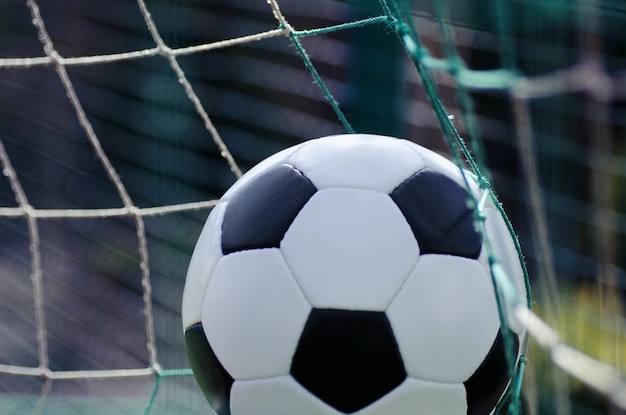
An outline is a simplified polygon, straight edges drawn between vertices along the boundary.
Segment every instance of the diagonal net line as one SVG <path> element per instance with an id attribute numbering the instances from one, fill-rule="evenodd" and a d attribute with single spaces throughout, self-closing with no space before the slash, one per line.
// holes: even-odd
<path id="1" fill-rule="evenodd" d="M 103 149 L 99 140 L 88 119 L 65 67 L 58 60 L 59 54 L 55 49 L 52 41 L 46 29 L 37 4 L 34 0 L 26 0 L 33 18 L 33 23 L 36 27 L 46 55 L 52 59 L 55 69 L 78 118 L 79 122 L 99 160 L 117 191 L 126 209 L 128 209 L 136 224 L 136 232 L 139 244 L 140 266 L 142 277 L 143 296 L 146 325 L 147 347 L 150 365 L 155 365 L 157 362 L 152 308 L 149 263 L 145 225 L 142 217 L 136 213 L 137 210 L 120 178 Z"/>
<path id="2" fill-rule="evenodd" d="M 321 89 L 327 101 L 348 133 L 354 133 L 355 131 L 341 109 L 339 104 L 336 100 L 323 80 L 321 76 L 313 64 L 306 51 L 298 37 L 308 35 L 308 32 L 297 33 L 282 13 L 276 0 L 266 0 L 271 7 L 273 13 L 280 26 L 285 29 L 285 35 L 290 38 L 308 71 L 310 72 L 319 88 Z M 344 25 L 334 26 L 338 30 Z"/>
<path id="3" fill-rule="evenodd" d="M 29 205 L 27 199 L 21 197 L 17 208 L 0 207 L 0 217 L 26 217 L 31 225 L 36 225 L 36 219 L 73 218 L 95 218 L 132 216 L 136 223 L 141 263 L 147 338 L 150 367 L 143 369 L 76 371 L 53 371 L 48 368 L 45 319 L 43 305 L 42 269 L 40 262 L 40 248 L 33 250 L 33 276 L 40 275 L 35 280 L 35 291 L 41 293 L 35 296 L 42 317 L 37 325 L 40 341 L 41 368 L 32 368 L 0 364 L 0 373 L 18 374 L 30 376 L 39 376 L 49 380 L 59 379 L 125 377 L 158 374 L 160 369 L 156 358 L 147 243 L 143 216 L 152 216 L 211 208 L 217 201 L 206 201 L 176 205 L 162 206 L 141 209 L 135 206 L 104 150 L 87 116 L 66 70 L 66 66 L 98 64 L 151 57 L 160 55 L 167 58 L 180 83 L 221 150 L 221 154 L 228 162 L 237 177 L 241 176 L 241 171 L 215 128 L 177 61 L 176 56 L 202 52 L 244 44 L 278 36 L 286 36 L 295 44 L 302 58 L 331 105 L 348 130 L 352 131 L 337 103 L 312 64 L 298 38 L 376 23 L 386 20 L 383 16 L 325 28 L 301 31 L 294 30 L 281 13 L 277 1 L 268 1 L 282 28 L 201 45 L 170 49 L 164 42 L 144 2 L 137 0 L 146 24 L 157 46 L 149 49 L 107 55 L 64 58 L 55 49 L 35 0 L 26 0 L 45 51 L 46 56 L 31 58 L 0 58 L 0 68 L 27 68 L 33 66 L 53 66 L 63 85 L 69 100 L 88 139 L 124 204 L 124 208 L 104 209 L 36 209 Z M 36 226 L 31 226 L 31 246 L 38 246 L 39 238 Z M 3 159 L 11 177 L 17 180 L 17 176 L 9 163 L 9 159 L 5 152 Z"/>
<path id="4" fill-rule="evenodd" d="M 39 318 L 37 322 L 41 368 L 31 368 L 0 364 L 0 373 L 18 374 L 30 376 L 40 376 L 46 379 L 109 378 L 133 376 L 145 376 L 157 373 L 160 369 L 156 357 L 148 257 L 145 227 L 142 217 L 211 208 L 218 202 L 210 201 L 146 208 L 141 209 L 135 206 L 104 150 L 83 108 L 65 67 L 73 65 L 87 65 L 143 58 L 161 55 L 167 58 L 171 67 L 221 151 L 221 155 L 227 160 L 233 172 L 238 178 L 242 175 L 240 170 L 177 61 L 176 56 L 213 50 L 257 41 L 278 36 L 288 36 L 297 47 L 307 67 L 313 74 L 327 98 L 346 126 L 351 129 L 333 97 L 308 58 L 297 37 L 315 35 L 312 31 L 295 32 L 282 15 L 276 2 L 271 2 L 275 17 L 286 27 L 241 37 L 202 45 L 186 47 L 172 50 L 164 42 L 144 2 L 138 0 L 139 7 L 157 47 L 145 50 L 100 56 L 87 56 L 75 58 L 64 58 L 56 51 L 46 28 L 35 0 L 26 0 L 45 51 L 46 57 L 0 59 L 0 68 L 24 68 L 34 66 L 54 66 L 83 129 L 124 204 L 124 208 L 108 209 L 35 209 L 29 205 L 5 151 L 0 155 L 12 185 L 20 191 L 15 191 L 19 206 L 15 208 L 0 208 L 0 217 L 27 217 L 31 232 L 31 246 L 36 247 L 33 251 L 33 272 L 36 307 Z M 48 367 L 45 320 L 43 305 L 43 290 L 38 231 L 36 225 L 36 219 L 71 218 L 98 218 L 131 216 L 135 219 L 139 243 L 146 322 L 147 345 L 151 367 L 144 369 L 75 371 L 52 371 Z M 334 31 L 376 22 L 382 19 L 378 18 L 317 31 Z"/>
<path id="5" fill-rule="evenodd" d="M 167 59 L 179 82 L 183 87 L 187 95 L 204 123 L 205 127 L 209 132 L 220 151 L 221 156 L 227 161 L 233 173 L 237 178 L 241 177 L 242 173 L 240 169 L 209 116 L 203 105 L 191 85 L 185 74 L 171 50 L 165 43 L 157 28 L 151 15 L 145 4 L 144 0 L 136 0 L 152 37 L 156 44 L 158 52 Z"/>
<path id="6" fill-rule="evenodd" d="M 529 332 L 544 349 L 548 351 L 553 362 L 565 372 L 607 396 L 618 409 L 626 410 L 626 379 L 618 370 L 598 361 L 567 345 L 560 340 L 557 333 L 530 310 L 529 305 L 521 305 L 522 301 L 514 290 L 507 289 L 507 277 L 501 272 L 496 273 L 492 270 L 494 286 L 503 290 L 503 294 L 510 304 L 521 304 L 511 310 L 502 310 L 499 303 L 498 307 L 501 314 L 500 322 L 507 325 L 508 317 L 527 323 Z M 424 58 L 429 56 L 409 20 L 401 13 L 395 1 L 380 0 L 383 8 L 390 16 L 390 21 L 412 59 L 422 80 L 442 130 L 459 168 L 463 169 L 462 163 L 458 156 L 458 151 L 462 152 L 473 171 L 478 177 L 478 183 L 488 182 L 487 178 L 482 174 L 472 155 L 459 135 L 447 114 L 432 80 L 429 67 L 424 64 Z M 531 130 L 530 119 L 523 101 L 527 101 L 528 97 L 516 97 L 516 91 L 511 89 L 510 93 L 517 98 L 515 107 L 518 133 L 521 137 L 520 141 L 528 146 L 531 141 Z M 542 198 L 538 190 L 538 179 L 532 176 L 535 172 L 534 156 L 530 162 L 525 156 L 526 167 L 524 172 L 531 175 L 531 185 L 535 193 L 533 201 L 539 203 L 534 206 L 533 212 L 540 222 L 537 227 L 541 230 L 547 230 L 547 225 L 541 222 L 543 217 Z M 544 254 L 548 256 L 543 272 L 553 276 L 550 258 L 551 250 L 547 235 L 540 235 L 539 239 L 544 245 Z M 602 85 L 611 84 L 610 80 L 600 65 L 582 65 L 586 70 L 605 81 Z M 458 64 L 454 55 L 448 52 L 449 56 L 446 67 L 456 79 Z M 569 413 L 568 402 L 563 405 L 559 402 L 558 413 Z M 525 151 L 521 151 L 522 156 L 535 155 L 529 146 Z M 488 189 L 498 207 L 497 199 L 492 190 Z M 608 100 L 609 94 L 603 91 L 601 97 Z M 523 264 L 523 257 L 518 244 L 518 253 Z M 582 88 L 592 90 L 590 82 Z M 500 293 L 496 289 L 496 299 L 500 302 Z M 519 410 L 513 405 L 510 409 L 514 413 Z M 475 209 L 479 214 L 476 203 L 473 203 Z M 471 189 L 467 188 L 471 198 Z M 511 236 L 517 239 L 512 231 Z M 480 217 L 476 220 L 481 223 Z"/>

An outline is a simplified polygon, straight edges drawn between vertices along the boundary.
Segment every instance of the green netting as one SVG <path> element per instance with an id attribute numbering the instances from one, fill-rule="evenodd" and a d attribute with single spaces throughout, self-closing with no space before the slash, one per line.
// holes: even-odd
<path id="1" fill-rule="evenodd" d="M 490 186 L 488 178 L 481 171 L 470 151 L 454 126 L 438 94 L 436 85 L 430 73 L 430 68 L 425 66 L 424 61 L 428 54 L 423 47 L 413 26 L 410 10 L 406 5 L 381 0 L 381 7 L 385 14 L 387 24 L 393 28 L 415 65 L 455 162 L 463 172 L 466 161 L 475 175 L 471 178 L 477 182 L 482 190 L 486 190 L 503 216 L 515 241 L 520 261 L 525 264 L 522 251 L 511 224 Z M 526 298 L 520 298 L 508 281 L 488 240 L 484 226 L 485 218 L 479 207 L 479 203 L 471 193 L 468 176 L 464 174 L 469 197 L 473 206 L 476 222 L 483 235 L 489 258 L 495 290 L 497 306 L 504 335 L 506 353 L 510 368 L 513 384 L 509 391 L 511 396 L 507 413 L 516 414 L 520 411 L 519 402 L 525 357 L 523 356 L 518 367 L 512 338 L 508 329 L 508 320 L 501 296 L 503 292 L 510 297 L 512 302 L 521 302 L 531 307 L 532 303 L 530 295 Z M 445 67 L 454 77 L 458 75 L 463 66 L 462 62 L 456 54 L 451 35 L 447 25 L 443 23 L 443 6 L 438 2 L 439 21 L 447 57 Z M 458 90 L 462 110 L 471 140 L 478 153 L 482 153 L 480 140 L 477 134 L 476 127 L 471 109 L 471 101 L 464 84 L 460 84 Z M 317 72 L 312 70 L 312 74 L 348 131 L 354 132 Z M 313 69 L 298 41 L 294 38 L 297 48 L 307 63 L 307 67 Z M 378 22 L 381 18 L 374 18 L 350 24 L 350 26 Z M 524 272 L 528 293 L 530 293 L 530 285 L 527 271 L 524 265 Z M 336 27 L 341 30 L 349 25 Z M 503 411 L 501 406 L 497 412 Z M 298 33 L 291 35 L 298 37 Z"/>

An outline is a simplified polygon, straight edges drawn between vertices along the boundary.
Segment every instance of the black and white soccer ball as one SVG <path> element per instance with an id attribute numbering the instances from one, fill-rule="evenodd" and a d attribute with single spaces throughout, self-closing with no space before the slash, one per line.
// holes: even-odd
<path id="1" fill-rule="evenodd" d="M 303 143 L 269 157 L 242 177 L 222 198 L 208 218 L 192 256 L 183 297 L 182 315 L 188 355 L 197 381 L 216 412 L 221 415 L 416 415 L 457 414 L 486 415 L 492 413 L 510 383 L 502 329 L 482 236 L 476 229 L 462 173 L 452 162 L 412 142 L 386 137 L 360 134 L 327 137 Z M 484 210 L 488 236 L 513 286 L 526 297 L 523 270 L 512 238 L 500 213 L 489 200 Z M 523 327 L 512 325 L 513 355 L 519 359 L 526 334 Z M 481 197 L 481 190 L 472 183 L 474 196 Z"/>

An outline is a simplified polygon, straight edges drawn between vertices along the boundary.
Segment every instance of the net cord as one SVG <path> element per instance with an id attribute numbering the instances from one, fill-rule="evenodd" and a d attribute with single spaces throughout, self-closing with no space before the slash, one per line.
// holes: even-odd
<path id="1" fill-rule="evenodd" d="M 444 109 L 433 82 L 428 68 L 422 65 L 422 58 L 429 54 L 421 44 L 410 18 L 394 0 L 380 0 L 383 9 L 389 15 L 390 23 L 396 31 L 417 69 L 454 159 L 462 174 L 474 209 L 476 222 L 482 232 L 488 251 L 501 325 L 508 328 L 509 317 L 522 324 L 525 320 L 519 320 L 520 314 L 517 309 L 525 310 L 524 316 L 533 315 L 533 322 L 541 321 L 530 309 L 531 302 L 528 274 L 518 240 L 487 179 L 481 172 L 468 149 Z M 516 245 L 519 257 L 524 269 L 524 275 L 528 294 L 525 307 L 522 300 L 512 287 L 501 292 L 502 288 L 507 286 L 508 279 L 494 255 L 484 228 L 484 220 L 472 192 L 459 155 L 459 150 L 477 177 L 477 181 L 481 188 L 486 189 L 503 216 Z M 591 387 L 606 394 L 616 407 L 624 409 L 623 400 L 615 397 L 620 394 L 626 394 L 626 384 L 621 373 L 613 369 L 604 376 L 582 379 L 578 377 L 585 377 L 583 371 L 576 370 L 574 363 L 570 369 L 560 368 L 582 381 Z M 555 373 L 555 381 L 561 398 L 557 409 L 558 413 L 570 413 L 567 401 L 563 404 L 565 392 L 564 378 Z M 510 367 L 514 367 L 510 341 L 504 330 L 505 348 Z M 518 396 L 513 396 L 511 405 L 508 409 L 510 413 L 519 413 Z M 544 211 L 540 205 L 533 205 L 535 217 L 541 219 Z M 547 332 L 528 328 L 533 337 L 544 335 Z M 559 347 L 581 354 L 582 353 L 558 341 Z M 508 297 L 508 304 L 515 305 L 514 309 L 504 307 L 502 296 Z M 585 362 L 598 362 L 598 367 L 607 366 L 586 355 Z M 523 369 L 523 364 L 517 367 L 517 374 L 512 372 L 513 380 L 518 379 L 518 375 Z M 555 276 L 548 264 L 543 273 Z M 551 250 L 549 245 L 543 252 L 550 260 Z M 458 73 L 454 68 L 456 58 L 451 64 L 453 77 Z M 532 175 L 534 166 L 529 163 L 530 167 L 526 172 Z M 541 345 L 545 346 L 552 343 L 538 340 Z M 519 388 L 513 388 L 513 393 L 519 394 Z M 548 241 L 547 234 L 539 240 Z M 539 180 L 532 180 L 530 185 L 537 184 Z M 521 151 L 527 155 L 535 153 Z M 547 231 L 547 226 L 539 228 Z M 522 363 L 526 360 L 522 355 Z M 607 382 L 611 388 L 606 388 Z M 566 364 L 564 358 L 561 363 Z M 551 357 L 556 358 L 552 352 Z"/>
<path id="2" fill-rule="evenodd" d="M 460 156 L 461 151 L 477 178 L 481 189 L 495 197 L 485 176 L 481 174 L 480 170 L 453 124 L 444 107 L 437 91 L 430 71 L 421 64 L 421 52 L 423 48 L 410 16 L 401 5 L 394 1 L 380 0 L 384 10 L 390 13 L 390 22 L 404 46 L 415 66 L 434 111 L 454 160 L 462 176 L 476 223 L 483 236 L 483 243 L 489 256 L 490 267 L 499 318 L 503 336 L 505 352 L 511 378 L 515 379 L 522 373 L 518 368 L 517 355 L 509 328 L 508 314 L 503 301 L 501 290 L 503 284 L 506 280 L 506 275 L 502 273 L 503 281 L 497 281 L 498 274 L 494 272 L 494 265 L 498 262 L 484 228 L 485 215 L 479 210 L 479 204 L 472 190 Z M 511 414 L 519 414 L 519 396 L 511 396 Z M 510 293 L 514 304 L 521 302 L 513 289 Z M 524 269 L 524 277 L 528 282 L 528 274 Z M 528 298 L 524 299 L 524 303 L 529 302 L 530 292 Z M 521 250 L 517 253 L 521 258 Z M 509 387 L 507 394 L 511 392 Z M 514 233 L 512 237 L 516 239 Z"/>

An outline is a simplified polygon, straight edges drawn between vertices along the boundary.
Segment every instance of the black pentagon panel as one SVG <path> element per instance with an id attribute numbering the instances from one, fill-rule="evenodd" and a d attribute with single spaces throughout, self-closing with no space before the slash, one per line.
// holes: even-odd
<path id="1" fill-rule="evenodd" d="M 417 239 L 421 253 L 449 254 L 471 258 L 478 258 L 482 243 L 480 234 L 474 226 L 473 213 L 468 206 L 468 195 L 466 189 L 450 178 L 443 174 L 429 169 L 423 169 L 412 176 L 399 185 L 390 195 L 404 215 Z"/>
<path id="2" fill-rule="evenodd" d="M 207 340 L 201 322 L 191 326 L 185 330 L 185 340 L 187 351 L 187 355 L 196 380 L 209 403 L 218 415 L 230 415 L 230 391 L 234 380 L 224 368 L 218 360 Z"/>
<path id="3" fill-rule="evenodd" d="M 506 354 L 504 338 L 501 331 L 499 331 L 490 351 L 485 359 L 473 375 L 464 383 L 466 390 L 468 408 L 467 415 L 489 415 L 497 405 L 500 398 L 506 389 L 510 379 L 509 367 Z M 517 335 L 509 330 L 510 335 L 514 346 L 512 351 L 514 356 L 518 356 L 519 344 L 519 339 Z"/>
<path id="4" fill-rule="evenodd" d="M 313 309 L 306 323 L 292 361 L 291 374 L 299 383 L 320 399 L 342 413 L 353 413 L 371 404 L 402 383 L 407 376 L 402 359 L 389 322 L 384 312 L 356 311 L 329 309 Z"/>
<path id="5" fill-rule="evenodd" d="M 278 247 L 283 237 L 296 215 L 317 189 L 301 172 L 289 165 L 282 164 L 271 168 L 248 183 L 237 192 L 227 205 L 222 225 L 222 250 L 225 255 L 229 253 L 249 249 Z"/>

